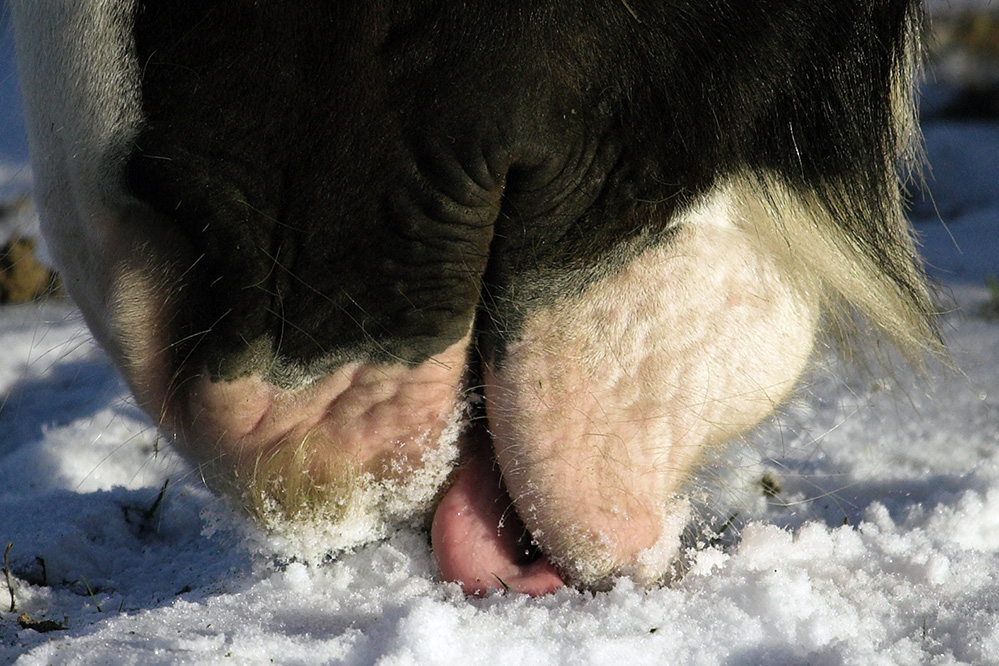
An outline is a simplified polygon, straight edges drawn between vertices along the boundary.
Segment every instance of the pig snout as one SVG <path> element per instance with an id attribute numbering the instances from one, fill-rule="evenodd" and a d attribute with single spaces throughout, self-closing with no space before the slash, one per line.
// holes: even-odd
<path id="1" fill-rule="evenodd" d="M 349 363 L 294 388 L 280 388 L 256 375 L 216 380 L 196 369 L 166 402 L 165 422 L 180 435 L 178 446 L 202 465 L 203 475 L 238 496 L 267 523 L 319 519 L 335 524 L 341 548 L 364 542 L 390 525 L 433 508 L 432 545 L 443 576 L 475 594 L 501 587 L 532 593 L 550 592 L 565 581 L 592 586 L 623 574 L 649 585 L 669 572 L 687 516 L 686 484 L 706 449 L 746 430 L 768 414 L 788 393 L 810 354 L 819 308 L 807 289 L 787 279 L 790 261 L 775 238 L 763 244 L 762 229 L 745 226 L 765 214 L 747 207 L 732 221 L 738 193 L 730 188 L 691 210 L 670 242 L 648 248 L 615 271 L 525 317 L 517 336 L 492 353 L 477 328 L 421 363 Z"/>
<path id="2" fill-rule="evenodd" d="M 739 3 L 579 2 L 474 3 L 350 2 L 81 2 L 73 7 L 17 0 L 13 6 L 43 230 L 88 324 L 118 364 L 138 401 L 208 481 L 275 530 L 303 523 L 323 525 L 329 550 L 342 551 L 385 536 L 400 523 L 427 527 L 440 574 L 473 595 L 504 588 L 540 595 L 568 584 L 597 588 L 623 574 L 649 586 L 669 575 L 691 507 L 688 488 L 706 451 L 754 426 L 787 396 L 808 361 L 820 322 L 852 321 L 858 311 L 914 356 L 936 344 L 922 275 L 901 209 L 896 167 L 914 130 L 908 89 L 918 8 L 908 0 L 760 8 Z"/>

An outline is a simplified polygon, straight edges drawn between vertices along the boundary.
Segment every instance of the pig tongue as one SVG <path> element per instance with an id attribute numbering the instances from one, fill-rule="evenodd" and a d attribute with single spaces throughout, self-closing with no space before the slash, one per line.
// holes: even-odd
<path id="1" fill-rule="evenodd" d="M 467 595 L 483 596 L 493 589 L 505 589 L 537 596 L 552 592 L 563 586 L 562 578 L 546 556 L 535 558 L 527 533 L 503 485 L 498 467 L 493 458 L 489 435 L 482 429 L 476 430 L 470 451 L 470 457 L 457 473 L 457 478 L 438 505 L 431 529 L 432 546 L 443 580 L 458 582 Z"/>

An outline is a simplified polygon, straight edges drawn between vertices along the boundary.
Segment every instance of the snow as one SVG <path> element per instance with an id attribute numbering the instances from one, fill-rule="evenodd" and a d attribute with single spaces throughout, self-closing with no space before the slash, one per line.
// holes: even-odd
<path id="1" fill-rule="evenodd" d="M 605 593 L 565 590 L 537 600 L 513 594 L 466 600 L 455 585 L 438 582 L 425 534 L 407 530 L 334 561 L 306 563 L 295 558 L 280 540 L 262 533 L 205 490 L 189 467 L 158 441 L 156 429 L 133 405 L 122 382 L 69 303 L 57 300 L 0 310 L 0 549 L 7 544 L 16 611 L 0 576 L 0 664 L 421 664 L 864 664 L 999 664 L 999 320 L 990 314 L 987 276 L 999 274 L 999 191 L 995 171 L 999 149 L 999 125 L 940 122 L 925 126 L 933 172 L 933 202 L 917 201 L 912 212 L 946 312 L 941 321 L 956 369 L 934 364 L 923 378 L 899 365 L 892 379 L 831 360 L 821 362 L 793 399 L 772 421 L 716 459 L 705 473 L 700 524 L 690 539 L 685 574 L 668 587 L 644 591 L 623 579 Z M 64 628 L 44 633 L 17 624 L 25 612 L 32 621 L 51 620 Z M 0 229 L 32 227 L 31 213 L 23 209 Z"/>

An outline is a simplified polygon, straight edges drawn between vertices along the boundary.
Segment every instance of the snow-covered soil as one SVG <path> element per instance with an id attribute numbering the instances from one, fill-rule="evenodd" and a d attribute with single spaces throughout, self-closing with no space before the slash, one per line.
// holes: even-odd
<path id="1" fill-rule="evenodd" d="M 437 581 L 425 533 L 405 531 L 332 562 L 308 563 L 296 560 L 281 540 L 262 534 L 203 489 L 192 470 L 158 442 L 155 428 L 132 404 L 121 381 L 69 302 L 57 300 L 0 309 L 0 550 L 7 546 L 11 593 L 0 574 L 0 664 L 414 664 L 825 664 L 999 664 L 999 296 L 987 283 L 999 270 L 999 125 L 937 122 L 926 126 L 934 197 L 913 206 L 918 230 L 946 312 L 941 323 L 953 356 L 953 371 L 938 363 L 923 378 L 898 365 L 892 378 L 821 360 L 794 400 L 747 441 L 736 444 L 706 471 L 701 523 L 691 537 L 685 573 L 669 587 L 645 592 L 622 579 L 611 591 L 592 594 L 567 589 L 540 599 L 498 594 L 484 599 L 465 599 L 456 586 Z M 0 224 L 0 237 L 34 222 L 24 209 Z"/>

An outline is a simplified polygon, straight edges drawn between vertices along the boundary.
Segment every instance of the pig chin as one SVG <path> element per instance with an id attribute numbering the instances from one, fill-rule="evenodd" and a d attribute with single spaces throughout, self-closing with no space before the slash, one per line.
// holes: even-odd
<path id="1" fill-rule="evenodd" d="M 176 437 L 176 447 L 197 466 L 210 487 L 231 496 L 269 529 L 318 541 L 314 545 L 297 538 L 295 546 L 314 556 L 343 551 L 385 536 L 402 523 L 421 524 L 459 457 L 461 428 L 466 419 L 462 385 L 470 339 L 469 335 L 416 367 L 351 363 L 298 389 L 279 389 L 257 375 L 219 382 L 202 375 L 185 380 L 169 398 L 164 413 L 164 424 Z"/>

